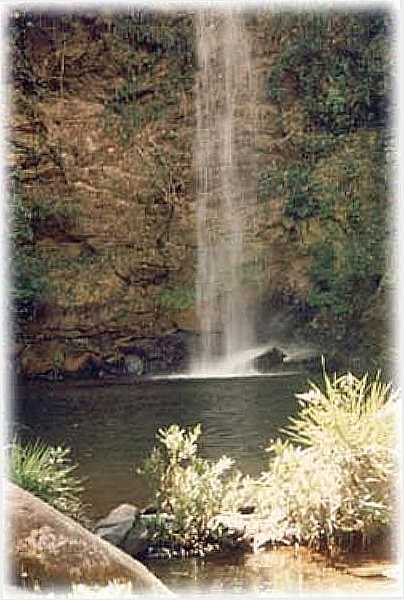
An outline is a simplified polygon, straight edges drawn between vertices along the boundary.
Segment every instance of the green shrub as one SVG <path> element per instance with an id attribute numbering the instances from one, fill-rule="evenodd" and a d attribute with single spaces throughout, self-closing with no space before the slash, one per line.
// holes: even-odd
<path id="1" fill-rule="evenodd" d="M 324 235 L 325 240 L 313 243 L 309 251 L 313 258 L 309 271 L 312 284 L 307 300 L 310 306 L 320 311 L 328 320 L 328 325 L 332 330 L 332 320 L 341 329 L 341 333 L 346 334 L 349 330 L 354 328 L 355 324 L 369 305 L 375 292 L 378 288 L 383 275 L 384 267 L 383 223 L 376 221 L 377 216 L 366 224 L 365 219 L 360 213 L 355 217 L 353 210 L 348 218 L 356 218 L 360 221 L 359 229 L 348 224 L 343 237 L 336 232 Z"/>
<path id="2" fill-rule="evenodd" d="M 331 335 L 338 333 L 345 337 L 352 332 L 354 337 L 361 318 L 374 299 L 386 267 L 386 242 L 389 228 L 388 215 L 386 207 L 387 197 L 384 150 L 386 142 L 385 136 L 372 132 L 361 132 L 346 138 L 331 157 L 317 162 L 312 177 L 318 190 L 319 217 L 318 224 L 321 228 L 321 240 L 315 238 L 307 244 L 308 253 L 312 258 L 308 273 L 312 283 L 307 299 L 308 306 L 317 310 Z"/>
<path id="3" fill-rule="evenodd" d="M 168 116 L 170 110 L 177 110 L 180 96 L 185 91 L 190 91 L 193 83 L 194 41 L 192 17 L 184 13 L 172 17 L 167 13 L 141 9 L 127 14 L 112 16 L 114 55 L 120 56 L 122 75 L 125 79 L 112 98 L 106 101 L 106 119 L 109 111 L 121 117 L 123 127 L 122 134 L 127 142 L 131 138 L 131 134 L 146 124 Z M 164 60 L 164 69 L 161 68 Z"/>
<path id="4" fill-rule="evenodd" d="M 258 182 L 258 195 L 260 200 L 264 200 L 278 197 L 285 198 L 284 211 L 285 215 L 295 220 L 305 219 L 314 216 L 318 211 L 318 202 L 316 198 L 317 190 L 310 177 L 310 169 L 307 165 L 301 164 L 292 164 L 288 166 L 282 165 L 274 166 L 270 169 L 265 170 L 260 174 Z"/>
<path id="5" fill-rule="evenodd" d="M 170 512 L 174 519 L 165 533 L 181 545 L 202 539 L 206 534 L 210 520 L 221 511 L 235 505 L 238 499 L 237 492 L 240 480 L 240 473 L 228 474 L 234 462 L 229 458 L 223 455 L 216 463 L 197 456 L 197 441 L 201 433 L 200 424 L 187 432 L 177 425 L 172 425 L 166 429 L 160 429 L 157 436 L 160 446 L 155 448 L 138 471 L 145 476 L 153 492 L 156 505 L 159 513 Z"/>
<path id="6" fill-rule="evenodd" d="M 36 243 L 40 237 L 56 230 L 68 230 L 75 225 L 79 213 L 77 208 L 70 203 L 68 199 L 38 198 L 34 200 L 28 200 L 24 192 L 20 171 L 16 169 L 11 174 L 10 185 L 9 225 L 11 246 L 10 250 L 11 260 L 10 268 L 12 309 L 17 319 L 24 320 L 32 318 L 35 314 L 36 310 L 49 294 L 51 286 L 49 276 L 50 264 L 44 253 L 40 251 Z"/>
<path id="7" fill-rule="evenodd" d="M 128 78 L 116 92 L 114 98 L 107 103 L 107 108 L 121 117 L 126 124 L 136 130 L 146 123 L 159 120 L 165 113 L 169 102 L 158 95 L 153 94 L 147 102 L 142 102 L 137 99 L 137 94 L 141 91 L 142 83 L 138 83 L 137 77 L 132 76 L 132 78 Z"/>
<path id="8" fill-rule="evenodd" d="M 31 210 L 27 205 L 22 194 L 19 179 L 14 173 L 11 179 L 10 210 L 9 209 L 11 267 L 10 271 L 11 279 L 11 291 L 12 309 L 18 319 L 26 319 L 32 317 L 46 292 L 48 284 L 45 265 L 35 245 L 33 223 Z"/>
<path id="9" fill-rule="evenodd" d="M 181 310 L 185 310 L 192 307 L 195 303 L 195 290 L 190 288 L 184 287 L 179 287 L 172 289 L 168 289 L 162 290 L 159 296 L 159 303 L 161 307 L 168 309 Z"/>
<path id="10" fill-rule="evenodd" d="M 308 272 L 312 286 L 304 299 L 308 319 L 315 317 L 313 324 L 319 337 L 335 340 L 345 338 L 352 347 L 360 343 L 358 334 L 364 316 L 372 303 L 384 272 L 384 246 L 389 234 L 388 227 L 387 153 L 391 145 L 388 123 L 388 105 L 391 88 L 390 15 L 382 10 L 369 12 L 303 12 L 299 15 L 288 12 L 274 13 L 263 26 L 266 31 L 268 51 L 276 42 L 278 52 L 268 74 L 268 98 L 277 114 L 274 121 L 279 148 L 260 175 L 258 185 L 259 197 L 264 201 L 275 198 L 283 202 L 283 212 L 297 226 L 289 228 L 291 241 L 298 240 L 306 256 L 313 257 Z"/>
<path id="11" fill-rule="evenodd" d="M 351 14 L 347 13 L 319 13 L 307 12 L 295 16 L 290 22 L 285 22 L 280 52 L 272 68 L 268 83 L 268 94 L 271 99 L 281 104 L 289 99 L 290 89 L 285 81 L 293 81 L 294 89 L 315 130 L 333 133 L 339 135 L 359 127 L 379 127 L 386 122 L 386 98 L 385 93 L 388 69 L 388 52 L 387 29 L 389 25 L 389 17 L 381 12 Z M 278 27 L 277 35 L 281 35 L 282 22 L 278 18 L 273 25 L 274 29 Z"/>
<path id="12" fill-rule="evenodd" d="M 29 319 L 33 317 L 37 308 L 41 302 L 48 285 L 45 267 L 38 253 L 31 247 L 26 247 L 23 249 L 17 246 L 14 250 L 13 262 L 11 271 L 12 277 L 11 297 L 13 302 L 13 309 L 18 319 Z"/>
<path id="13" fill-rule="evenodd" d="M 274 536 L 282 537 L 287 530 L 292 530 L 303 542 L 331 546 L 348 534 L 359 533 L 370 538 L 389 526 L 394 518 L 394 482 L 398 478 L 395 396 L 391 391 L 391 386 L 381 383 L 379 374 L 369 385 L 367 375 L 358 379 L 349 373 L 331 381 L 325 373 L 325 388 L 324 392 L 312 382 L 310 391 L 297 396 L 301 409 L 297 417 L 290 419 L 291 425 L 283 431 L 287 437 L 287 441 L 273 440 L 268 449 L 272 456 L 268 469 L 259 480 L 251 483 L 249 494 L 258 505 L 259 513 L 267 518 L 274 531 Z"/>
<path id="14" fill-rule="evenodd" d="M 51 197 L 39 198 L 32 202 L 29 207 L 29 215 L 31 226 L 36 237 L 39 237 L 42 233 L 46 234 L 50 230 L 58 229 L 64 231 L 66 231 L 74 227 L 80 214 L 77 206 L 72 204 L 69 198 L 56 199 Z"/>
<path id="15" fill-rule="evenodd" d="M 176 58 L 183 64 L 193 63 L 194 41 L 192 16 L 184 12 L 173 14 L 163 11 L 153 11 L 142 8 L 137 10 L 131 10 L 129 14 L 117 14 L 112 17 L 115 36 L 131 47 L 139 51 L 144 50 L 157 56 L 172 56 Z"/>
<path id="16" fill-rule="evenodd" d="M 315 190 L 310 179 L 310 168 L 299 165 L 293 165 L 286 171 L 286 181 L 287 201 L 285 207 L 285 214 L 294 219 L 303 219 L 315 215 L 318 208 L 315 196 Z"/>
<path id="17" fill-rule="evenodd" d="M 49 446 L 38 440 L 24 445 L 15 437 L 11 444 L 8 475 L 11 481 L 25 490 L 30 492 L 58 510 L 76 519 L 82 520 L 84 507 L 80 499 L 80 495 L 83 489 L 81 480 L 72 475 L 77 465 L 73 465 L 69 456 L 70 452 L 68 448 L 55 447 Z"/>

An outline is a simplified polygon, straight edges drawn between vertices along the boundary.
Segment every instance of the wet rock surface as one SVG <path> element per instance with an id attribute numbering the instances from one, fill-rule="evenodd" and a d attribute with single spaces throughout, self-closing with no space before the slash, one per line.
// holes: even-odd
<path id="1" fill-rule="evenodd" d="M 13 365 L 25 376 L 54 380 L 66 376 L 120 375 L 125 363 L 98 365 L 98 361 L 120 347 L 119 339 L 128 336 L 156 341 L 179 327 L 201 334 L 201 324 L 195 309 L 196 254 L 195 189 L 192 154 L 195 135 L 194 63 L 184 51 L 177 58 L 156 51 L 156 47 L 123 39 L 107 16 L 73 17 L 71 27 L 56 41 L 48 31 L 64 29 L 63 18 L 32 15 L 19 43 L 11 48 L 10 59 L 13 66 L 12 96 L 14 108 L 10 124 L 10 167 L 21 179 L 27 211 L 36 206 L 43 217 L 36 225 L 34 237 L 52 292 L 39 297 L 31 317 L 21 324 L 17 342 L 26 349 Z M 318 217 L 297 219 L 288 216 L 287 196 L 273 192 L 257 209 L 259 286 L 263 289 L 257 311 L 262 310 L 258 331 L 268 322 L 276 306 L 293 307 L 298 322 L 310 321 L 313 329 L 328 333 L 330 323 L 316 322 L 307 301 L 313 287 L 311 248 L 324 237 Z M 296 139 L 310 141 L 313 133 L 305 122 L 303 104 L 288 87 L 287 113 L 280 118 L 279 107 L 268 96 L 268 77 L 281 47 L 265 32 L 273 16 L 264 12 L 261 19 L 251 25 L 252 59 L 258 81 L 256 141 L 260 175 L 266 175 L 269 151 L 275 162 L 283 155 L 286 174 L 294 155 Z M 369 308 L 358 322 L 373 359 L 373 349 L 387 333 L 386 320 L 391 313 L 387 280 L 384 292 L 370 298 Z M 136 377 L 148 373 L 176 372 L 187 360 L 170 343 L 167 352 L 146 352 L 147 360 L 127 360 L 126 371 Z M 365 172 L 377 172 L 373 163 L 365 164 L 373 139 L 370 130 L 364 138 L 364 155 L 360 135 L 346 141 L 353 153 L 358 138 L 359 162 L 365 165 Z M 180 31 L 160 16 L 160 21 L 173 38 L 180 36 L 182 45 L 192 44 L 194 32 L 185 19 Z M 320 180 L 334 165 L 357 164 L 350 152 L 318 162 Z M 75 359 L 60 365 L 44 347 L 46 341 L 59 344 L 62 352 L 79 351 Z M 149 73 L 133 97 L 124 95 L 132 84 L 133 73 L 128 68 L 128 50 L 140 71 L 136 76 L 144 79 L 143 67 Z M 359 192 L 367 212 L 372 213 L 371 199 L 374 180 L 356 176 L 355 181 L 367 183 Z M 55 76 L 62 53 L 68 60 L 63 79 L 64 93 L 59 90 Z M 135 99 L 140 118 L 135 126 L 124 102 Z M 245 302 L 258 283 L 254 276 L 244 291 Z M 342 187 L 339 211 L 345 213 L 346 196 Z M 358 193 L 349 183 L 348 195 Z M 92 358 L 80 355 L 88 351 Z"/>
<path id="2" fill-rule="evenodd" d="M 15 369 L 20 376 L 30 379 L 40 379 L 55 381 L 67 378 L 140 377 L 150 375 L 173 373 L 186 369 L 189 359 L 193 338 L 192 334 L 179 330 L 161 336 L 153 337 L 142 337 L 130 336 L 125 338 L 110 336 L 96 336 L 91 340 L 79 338 L 66 338 L 60 341 L 48 340 L 38 341 L 22 346 L 13 358 Z"/>
<path id="3" fill-rule="evenodd" d="M 280 349 L 274 346 L 273 348 L 262 354 L 254 359 L 254 368 L 263 373 L 267 371 L 271 370 L 271 368 L 278 367 L 282 365 L 286 356 L 286 354 Z"/>

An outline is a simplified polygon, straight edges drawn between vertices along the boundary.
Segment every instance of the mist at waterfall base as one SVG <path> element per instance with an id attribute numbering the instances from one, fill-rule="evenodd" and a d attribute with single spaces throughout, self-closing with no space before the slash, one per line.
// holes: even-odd
<path id="1" fill-rule="evenodd" d="M 204 370 L 193 370 L 191 361 L 191 367 L 185 371 L 168 374 L 154 375 L 150 378 L 155 380 L 196 379 L 209 379 L 262 378 L 286 376 L 304 372 L 307 373 L 308 368 L 320 373 L 321 369 L 321 348 L 307 342 L 296 329 L 296 319 L 292 309 L 272 309 L 272 313 L 268 317 L 268 307 L 257 305 L 256 310 L 256 346 L 237 352 L 228 357 L 221 357 L 217 352 L 212 354 L 211 364 Z M 262 357 L 275 350 L 279 355 L 279 362 L 266 369 L 258 368 L 257 363 Z M 221 336 L 217 335 L 212 337 L 217 339 Z M 198 343 L 190 345 L 199 347 Z"/>

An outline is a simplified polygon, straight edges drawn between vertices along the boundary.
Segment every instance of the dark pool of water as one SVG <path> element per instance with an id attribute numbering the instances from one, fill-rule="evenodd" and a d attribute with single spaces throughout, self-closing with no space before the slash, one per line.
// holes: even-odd
<path id="1" fill-rule="evenodd" d="M 244 472 L 257 476 L 266 465 L 266 456 L 264 450 L 270 438 L 277 435 L 278 428 L 286 425 L 289 416 L 295 412 L 297 403 L 294 394 L 307 388 L 307 377 L 304 373 L 278 376 L 221 380 L 164 380 L 136 382 L 64 382 L 15 385 L 15 421 L 23 439 L 39 437 L 51 444 L 71 447 L 73 457 L 79 464 L 78 474 L 86 478 L 86 490 L 85 501 L 91 504 L 93 517 L 103 515 L 120 503 L 129 501 L 141 506 L 149 501 L 149 493 L 144 482 L 136 473 L 135 469 L 152 449 L 158 428 L 177 423 L 184 427 L 202 423 L 202 433 L 200 447 L 203 456 L 213 459 L 225 454 L 235 459 L 238 467 Z"/>

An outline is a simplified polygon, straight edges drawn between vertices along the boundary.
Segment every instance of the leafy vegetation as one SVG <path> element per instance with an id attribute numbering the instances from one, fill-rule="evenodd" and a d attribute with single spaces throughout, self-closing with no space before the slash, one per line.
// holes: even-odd
<path id="1" fill-rule="evenodd" d="M 174 519 L 167 525 L 164 520 L 160 522 L 159 535 L 184 547 L 191 547 L 199 543 L 206 541 L 216 533 L 209 528 L 209 523 L 213 517 L 221 511 L 236 504 L 240 473 L 229 473 L 234 461 L 224 455 L 216 462 L 201 458 L 197 454 L 198 448 L 197 443 L 202 428 L 198 425 L 187 431 L 174 424 L 166 429 L 160 429 L 157 437 L 160 444 L 145 461 L 139 472 L 144 475 L 151 488 L 158 513 L 169 513 Z"/>
<path id="2" fill-rule="evenodd" d="M 51 288 L 49 276 L 50 261 L 43 256 L 36 242 L 50 231 L 66 231 L 73 227 L 76 222 L 78 215 L 77 209 L 69 204 L 69 200 L 54 200 L 50 198 L 38 198 L 29 201 L 25 195 L 23 186 L 20 179 L 20 172 L 16 168 L 11 177 L 9 213 L 11 245 L 11 269 L 12 285 L 11 294 L 13 305 L 13 310 L 18 320 L 24 320 L 33 318 L 36 311 L 48 296 Z"/>
<path id="3" fill-rule="evenodd" d="M 301 408 L 297 417 L 290 419 L 291 425 L 283 431 L 287 439 L 272 441 L 267 451 L 271 454 L 269 468 L 258 481 L 251 483 L 249 488 L 250 502 L 257 502 L 259 514 L 267 518 L 277 537 L 290 530 L 300 542 L 329 549 L 335 546 L 342 546 L 348 534 L 358 533 L 368 539 L 375 537 L 393 523 L 395 511 L 395 495 L 394 482 L 397 478 L 396 397 L 390 386 L 382 383 L 379 375 L 369 384 L 367 375 L 359 379 L 348 373 L 332 380 L 324 374 L 325 386 L 324 392 L 312 382 L 310 391 L 297 396 Z"/>
<path id="4" fill-rule="evenodd" d="M 10 451 L 8 476 L 12 482 L 35 495 L 58 510 L 76 519 L 82 519 L 84 508 L 79 495 L 83 492 L 82 482 L 72 473 L 77 467 L 71 462 L 69 449 L 49 446 L 38 440 L 24 445 L 15 437 L 11 444 Z"/>
<path id="5" fill-rule="evenodd" d="M 385 242 L 388 237 L 387 153 L 391 144 L 388 131 L 389 97 L 391 86 L 389 36 L 390 16 L 382 11 L 362 12 L 316 12 L 295 14 L 285 12 L 272 16 L 266 25 L 267 36 L 279 51 L 268 75 L 267 90 L 268 99 L 277 109 L 277 133 L 282 144 L 279 153 L 271 156 L 271 164 L 263 167 L 258 181 L 259 197 L 264 204 L 275 199 L 282 200 L 284 215 L 301 230 L 298 239 L 303 245 L 304 253 L 312 258 L 309 271 L 312 287 L 306 299 L 310 319 L 314 313 L 316 327 L 334 338 L 352 333 L 354 339 L 359 321 L 373 300 L 385 269 Z"/>
<path id="6" fill-rule="evenodd" d="M 185 13 L 174 15 L 141 9 L 127 14 L 114 15 L 112 19 L 113 41 L 114 47 L 119 54 L 125 54 L 125 64 L 124 81 L 106 105 L 107 109 L 120 116 L 127 127 L 136 130 L 146 124 L 160 119 L 170 110 L 177 106 L 181 94 L 185 91 L 189 91 L 192 85 L 194 56 L 192 19 Z"/>
<path id="7" fill-rule="evenodd" d="M 179 286 L 172 289 L 167 288 L 167 289 L 162 290 L 159 296 L 159 303 L 162 308 L 178 310 L 185 310 L 194 306 L 195 302 L 195 290 L 192 288 Z"/>
<path id="8" fill-rule="evenodd" d="M 386 101 L 385 86 L 389 73 L 386 58 L 386 37 L 388 26 L 388 16 L 382 12 L 344 13 L 322 13 L 314 12 L 289 17 L 286 26 L 291 34 L 272 71 L 268 81 L 268 94 L 274 100 L 280 103 L 290 100 L 290 87 L 302 99 L 302 103 L 311 123 L 317 130 L 329 132 L 339 135 L 361 127 L 377 127 L 385 125 L 386 111 Z M 285 32 L 281 16 L 274 25 L 278 36 Z"/>
<path id="9" fill-rule="evenodd" d="M 34 231 L 31 211 L 24 201 L 17 177 L 13 177 L 11 183 L 10 206 L 9 213 L 10 217 L 11 251 L 12 256 L 11 267 L 12 288 L 11 293 L 14 311 L 18 319 L 24 319 L 32 317 L 42 298 L 47 289 L 46 268 L 35 246 Z"/>
<path id="10" fill-rule="evenodd" d="M 37 198 L 31 202 L 29 210 L 30 216 L 31 226 L 34 234 L 37 238 L 43 235 L 50 231 L 66 231 L 74 227 L 77 222 L 79 215 L 79 210 L 77 206 L 72 204 L 69 198 L 51 198 Z"/>
<path id="11" fill-rule="evenodd" d="M 143 9 L 132 10 L 126 14 L 116 14 L 112 16 L 114 34 L 131 45 L 140 48 L 144 48 L 158 56 L 173 56 L 184 63 L 193 63 L 193 38 L 191 34 L 193 26 L 191 15 L 185 12 L 178 12 L 174 13 L 153 11 L 142 8 Z"/>
<path id="12" fill-rule="evenodd" d="M 365 133 L 351 140 L 334 155 L 334 162 L 332 166 L 328 166 L 322 161 L 317 164 L 315 176 L 319 183 L 328 177 L 323 185 L 323 208 L 324 216 L 320 215 L 323 239 L 312 243 L 309 251 L 313 258 L 310 270 L 310 274 L 313 285 L 308 298 L 309 304 L 318 310 L 332 328 L 338 330 L 344 335 L 368 308 L 385 272 L 385 243 L 388 233 L 388 222 L 385 205 L 386 183 L 383 169 L 372 173 L 373 165 L 380 164 L 382 151 L 381 142 L 377 135 Z"/>
<path id="13" fill-rule="evenodd" d="M 308 167 L 297 164 L 289 166 L 284 170 L 270 169 L 261 172 L 258 184 L 258 194 L 261 199 L 276 198 L 277 196 L 286 194 L 286 201 L 284 211 L 285 215 L 295 220 L 304 219 L 316 215 L 319 209 L 318 201 L 316 197 L 316 188 L 310 178 L 310 171 Z"/>

